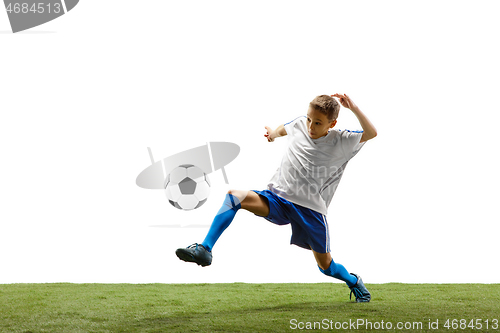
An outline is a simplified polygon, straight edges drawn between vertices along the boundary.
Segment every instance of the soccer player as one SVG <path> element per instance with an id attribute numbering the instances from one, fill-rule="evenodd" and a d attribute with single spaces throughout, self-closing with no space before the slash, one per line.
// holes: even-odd
<path id="1" fill-rule="evenodd" d="M 355 295 L 357 302 L 370 302 L 371 296 L 359 275 L 348 272 L 344 266 L 334 261 L 330 253 L 329 227 L 326 218 L 327 210 L 347 164 L 357 153 L 367 141 L 376 137 L 377 132 L 374 126 L 347 94 L 319 95 L 311 101 L 306 116 L 299 117 L 273 130 L 266 126 L 266 137 L 269 143 L 279 137 L 288 136 L 288 145 L 280 166 L 270 181 L 266 190 L 258 191 L 229 190 L 221 208 L 215 217 L 205 238 L 201 244 L 196 243 L 184 248 L 177 249 L 176 254 L 183 261 L 196 263 L 202 266 L 209 266 L 212 261 L 212 249 L 222 233 L 231 223 L 239 209 L 245 209 L 278 225 L 290 224 L 292 229 L 291 243 L 312 251 L 320 271 L 324 274 L 344 281 Z M 351 110 L 358 119 L 363 131 L 332 130 L 336 124 L 340 106 L 334 97 L 338 98 L 342 106 Z"/>

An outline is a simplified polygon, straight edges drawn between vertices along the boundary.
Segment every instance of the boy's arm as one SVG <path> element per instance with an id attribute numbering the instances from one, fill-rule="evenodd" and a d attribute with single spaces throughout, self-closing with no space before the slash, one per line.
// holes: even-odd
<path id="1" fill-rule="evenodd" d="M 346 94 L 343 95 L 337 94 L 331 96 L 339 98 L 341 105 L 349 109 L 355 114 L 359 121 L 361 126 L 363 129 L 363 133 L 360 142 L 364 142 L 374 138 L 377 136 L 377 131 L 375 127 L 359 108 Z"/>
<path id="2" fill-rule="evenodd" d="M 284 124 L 283 124 L 279 126 L 274 130 L 267 126 L 265 126 L 267 132 L 264 136 L 267 138 L 268 142 L 273 142 L 275 138 L 285 136 L 287 135 L 287 133 L 284 127 Z"/>

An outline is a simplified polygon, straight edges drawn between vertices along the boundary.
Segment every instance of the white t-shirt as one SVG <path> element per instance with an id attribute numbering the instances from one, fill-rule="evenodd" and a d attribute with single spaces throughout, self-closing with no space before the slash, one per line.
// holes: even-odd
<path id="1" fill-rule="evenodd" d="M 363 131 L 330 130 L 327 135 L 317 139 L 312 139 L 308 134 L 305 116 L 301 116 L 284 125 L 288 139 L 288 145 L 280 166 L 268 184 L 268 189 L 289 201 L 326 215 L 328 207 L 336 190 L 348 162 L 360 149 L 365 144 L 360 142 Z"/>

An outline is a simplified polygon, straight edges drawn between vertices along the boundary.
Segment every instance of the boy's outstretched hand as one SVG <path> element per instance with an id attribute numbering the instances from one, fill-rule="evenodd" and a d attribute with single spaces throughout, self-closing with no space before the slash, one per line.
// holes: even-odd
<path id="1" fill-rule="evenodd" d="M 267 126 L 265 126 L 266 132 L 267 133 L 263 135 L 267 138 L 268 142 L 274 142 L 275 138 L 285 136 L 287 135 L 286 129 L 285 131 L 284 126 L 283 124 L 279 126 L 274 130 Z"/>
<path id="2" fill-rule="evenodd" d="M 265 127 L 267 133 L 263 135 L 267 138 L 268 142 L 273 142 L 274 140 L 275 139 L 271 137 L 271 135 L 273 131 L 270 127 L 266 126 Z"/>
<path id="3" fill-rule="evenodd" d="M 335 97 L 337 97 L 339 100 L 342 106 L 344 107 L 352 110 L 353 108 L 357 107 L 355 103 L 352 101 L 348 95 L 344 94 L 342 95 L 337 93 L 333 95 L 330 96 Z"/>

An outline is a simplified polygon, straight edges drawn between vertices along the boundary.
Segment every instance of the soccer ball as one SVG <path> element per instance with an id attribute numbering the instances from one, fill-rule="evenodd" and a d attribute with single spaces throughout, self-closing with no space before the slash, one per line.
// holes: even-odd
<path id="1" fill-rule="evenodd" d="M 165 186 L 166 195 L 170 203 L 175 207 L 182 210 L 192 210 L 200 207 L 207 201 L 210 190 L 210 182 L 207 175 L 199 168 L 193 165 L 184 164 L 177 167 L 166 177 Z"/>

